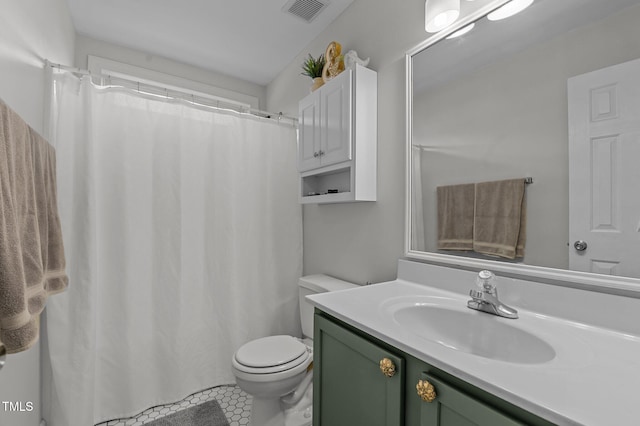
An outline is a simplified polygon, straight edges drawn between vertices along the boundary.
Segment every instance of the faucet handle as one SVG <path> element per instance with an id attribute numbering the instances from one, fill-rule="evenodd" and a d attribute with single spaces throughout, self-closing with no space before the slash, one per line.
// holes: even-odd
<path id="1" fill-rule="evenodd" d="M 473 299 L 477 300 L 481 300 L 483 297 L 483 292 L 479 290 L 470 289 L 469 294 Z"/>
<path id="2" fill-rule="evenodd" d="M 491 271 L 485 270 L 480 271 L 476 280 L 477 285 L 482 291 L 491 293 L 495 291 L 496 287 L 495 280 L 495 275 Z"/>

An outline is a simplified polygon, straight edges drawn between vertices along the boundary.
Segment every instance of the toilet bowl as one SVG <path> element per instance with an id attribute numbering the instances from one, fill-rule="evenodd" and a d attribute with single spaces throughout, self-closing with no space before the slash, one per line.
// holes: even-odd
<path id="1" fill-rule="evenodd" d="M 244 345 L 237 351 L 232 360 L 232 367 L 238 386 L 253 397 L 252 416 L 252 425 L 277 426 L 287 425 L 284 410 L 293 408 L 293 404 L 283 404 L 281 398 L 294 392 L 308 375 L 313 374 L 308 370 L 312 361 L 312 348 L 304 344 L 300 339 L 284 335 L 260 338 Z M 309 426 L 311 420 L 309 415 Z"/>
<path id="2" fill-rule="evenodd" d="M 305 299 L 306 295 L 353 288 L 357 285 L 323 275 L 313 275 L 301 278 L 299 282 L 300 312 L 304 339 L 285 335 L 269 336 L 250 341 L 239 348 L 232 358 L 232 369 L 238 386 L 253 397 L 251 413 L 251 426 L 312 426 L 312 377 L 313 343 L 311 339 L 313 334 L 313 307 Z"/>

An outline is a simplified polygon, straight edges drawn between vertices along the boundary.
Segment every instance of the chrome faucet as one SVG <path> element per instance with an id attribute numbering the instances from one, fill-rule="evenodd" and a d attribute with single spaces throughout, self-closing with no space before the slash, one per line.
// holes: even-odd
<path id="1" fill-rule="evenodd" d="M 519 317 L 516 310 L 506 305 L 499 301 L 495 281 L 495 275 L 491 272 L 487 270 L 483 270 L 478 275 L 476 282 L 479 289 L 471 289 L 469 293 L 472 298 L 467 304 L 469 308 L 507 318 L 515 319 Z"/>

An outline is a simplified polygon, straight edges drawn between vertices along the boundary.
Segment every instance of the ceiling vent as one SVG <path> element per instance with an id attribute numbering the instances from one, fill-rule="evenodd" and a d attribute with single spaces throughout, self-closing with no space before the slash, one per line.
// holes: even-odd
<path id="1" fill-rule="evenodd" d="M 327 6 L 329 4 L 329 0 L 290 0 L 283 6 L 282 11 L 283 11 L 304 20 L 309 23 L 313 21 Z"/>

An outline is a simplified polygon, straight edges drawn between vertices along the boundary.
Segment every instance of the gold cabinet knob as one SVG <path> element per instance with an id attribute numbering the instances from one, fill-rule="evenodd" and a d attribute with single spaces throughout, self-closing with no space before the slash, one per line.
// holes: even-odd
<path id="1" fill-rule="evenodd" d="M 391 377 L 395 375 L 396 371 L 396 369 L 395 365 L 391 359 L 387 358 L 383 358 L 380 362 L 379 364 L 381 372 L 387 377 Z"/>
<path id="2" fill-rule="evenodd" d="M 416 386 L 417 393 L 423 401 L 427 402 L 431 402 L 435 400 L 437 396 L 434 386 L 426 380 L 420 380 Z"/>

